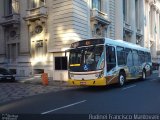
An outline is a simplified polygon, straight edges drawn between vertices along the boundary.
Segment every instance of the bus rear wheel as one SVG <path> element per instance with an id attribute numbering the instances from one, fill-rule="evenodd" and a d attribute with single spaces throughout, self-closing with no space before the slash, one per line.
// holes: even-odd
<path id="1" fill-rule="evenodd" d="M 125 73 L 124 72 L 120 72 L 119 75 L 118 79 L 119 81 L 119 86 L 123 86 L 125 84 L 126 78 Z"/>

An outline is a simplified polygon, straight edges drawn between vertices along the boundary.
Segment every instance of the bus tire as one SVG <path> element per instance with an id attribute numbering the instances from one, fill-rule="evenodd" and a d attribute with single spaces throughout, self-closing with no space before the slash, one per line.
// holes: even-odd
<path id="1" fill-rule="evenodd" d="M 145 68 L 142 72 L 142 80 L 146 80 L 146 71 Z"/>
<path id="2" fill-rule="evenodd" d="M 119 86 L 123 86 L 125 84 L 126 78 L 125 72 L 121 71 L 120 72 L 118 77 L 119 85 Z"/>

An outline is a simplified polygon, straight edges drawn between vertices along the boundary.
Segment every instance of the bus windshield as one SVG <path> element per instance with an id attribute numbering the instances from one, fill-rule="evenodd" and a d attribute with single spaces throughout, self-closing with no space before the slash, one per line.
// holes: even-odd
<path id="1" fill-rule="evenodd" d="M 103 69 L 104 65 L 104 54 L 103 49 L 104 51 L 104 46 L 102 45 L 100 46 L 95 46 L 85 47 L 73 49 L 70 51 L 69 68 L 70 71 L 79 72 L 90 71 L 94 71 L 98 70 Z"/>

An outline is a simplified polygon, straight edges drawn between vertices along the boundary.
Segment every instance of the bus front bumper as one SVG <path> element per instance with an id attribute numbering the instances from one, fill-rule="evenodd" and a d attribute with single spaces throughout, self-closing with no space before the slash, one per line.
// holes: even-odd
<path id="1" fill-rule="evenodd" d="M 104 78 L 101 78 L 93 80 L 75 80 L 69 79 L 68 82 L 69 85 L 82 86 L 103 86 L 107 85 L 106 82 L 106 78 L 102 77 Z"/>

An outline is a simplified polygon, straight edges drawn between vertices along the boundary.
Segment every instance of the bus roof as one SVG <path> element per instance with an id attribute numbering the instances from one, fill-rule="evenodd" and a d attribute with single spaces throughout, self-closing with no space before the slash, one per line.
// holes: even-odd
<path id="1" fill-rule="evenodd" d="M 109 38 L 105 38 L 105 44 L 109 44 L 123 47 L 128 48 L 135 49 L 136 50 L 140 50 L 148 52 L 149 52 L 151 51 L 147 48 L 142 47 L 139 45 L 138 45 L 128 42 L 121 40 L 114 40 Z"/>
<path id="2" fill-rule="evenodd" d="M 88 45 L 86 45 L 86 41 L 90 41 L 92 43 L 90 45 L 97 44 L 104 44 L 104 45 L 108 44 L 122 47 L 129 48 L 137 50 L 141 50 L 144 51 L 149 52 L 151 51 L 147 48 L 142 47 L 139 45 L 138 45 L 128 42 L 121 40 L 115 40 L 108 38 L 91 38 L 89 39 L 85 39 L 75 42 L 71 44 L 71 48 L 81 47 L 84 46 L 90 46 Z M 74 46 L 75 44 L 75 47 Z"/>

